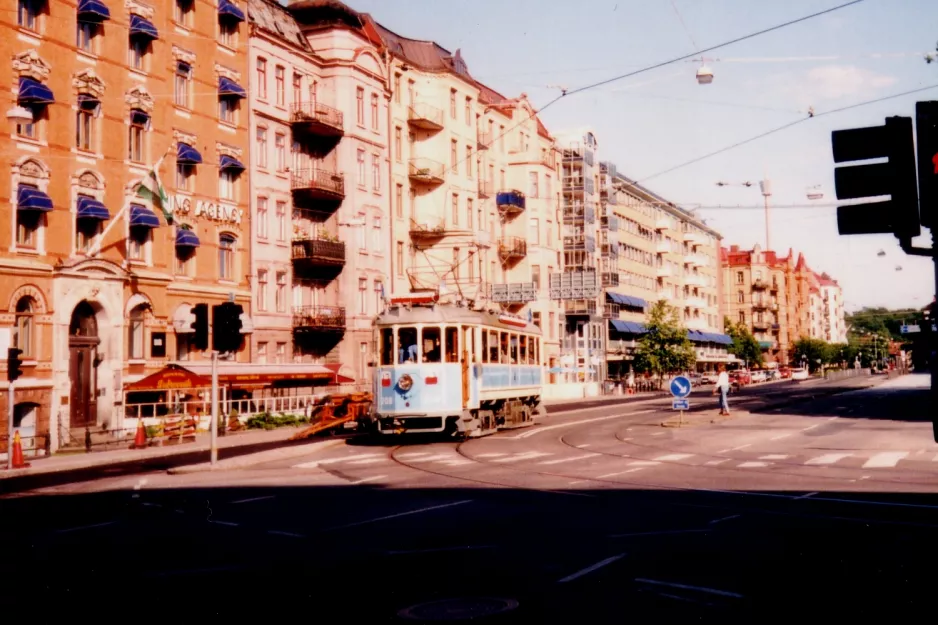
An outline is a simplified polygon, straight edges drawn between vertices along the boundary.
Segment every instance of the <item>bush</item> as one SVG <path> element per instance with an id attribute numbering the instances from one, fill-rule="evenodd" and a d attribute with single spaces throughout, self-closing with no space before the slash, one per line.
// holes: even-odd
<path id="1" fill-rule="evenodd" d="M 246 424 L 249 429 L 261 429 L 270 430 L 282 427 L 294 427 L 309 423 L 309 419 L 301 415 L 288 414 L 282 413 L 275 415 L 265 412 L 249 418 Z"/>

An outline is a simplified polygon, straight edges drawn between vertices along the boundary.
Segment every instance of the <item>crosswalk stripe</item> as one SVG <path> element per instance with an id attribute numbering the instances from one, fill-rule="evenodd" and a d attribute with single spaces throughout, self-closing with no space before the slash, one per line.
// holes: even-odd
<path id="1" fill-rule="evenodd" d="M 399 454 L 397 457 L 401 459 L 413 459 L 425 456 L 434 455 L 430 452 L 407 452 L 409 453 Z"/>
<path id="2" fill-rule="evenodd" d="M 783 460 L 788 458 L 790 456 L 783 454 L 770 454 L 766 455 L 759 457 L 760 460 Z"/>
<path id="3" fill-rule="evenodd" d="M 660 456 L 653 460 L 665 462 L 674 461 L 678 461 L 693 457 L 694 454 L 677 453 Z"/>
<path id="4" fill-rule="evenodd" d="M 864 464 L 862 468 L 884 468 L 893 467 L 902 459 L 910 454 L 907 452 L 882 452 L 873 456 Z"/>
<path id="5" fill-rule="evenodd" d="M 515 462 L 537 458 L 552 455 L 551 453 L 535 451 L 526 452 L 505 458 L 499 458 L 493 461 L 500 463 Z"/>
<path id="6" fill-rule="evenodd" d="M 748 462 L 744 462 L 736 466 L 739 468 L 748 468 L 767 467 L 771 463 L 754 461 L 750 461 Z"/>
<path id="7" fill-rule="evenodd" d="M 826 454 L 812 458 L 805 462 L 806 465 L 821 465 L 832 464 L 852 455 L 849 453 L 832 453 L 830 454 Z"/>
<path id="8" fill-rule="evenodd" d="M 552 465 L 581 460 L 595 457 L 601 454 L 589 453 L 578 456 L 575 456 L 552 460 L 539 462 L 539 464 L 544 465 Z"/>
<path id="9" fill-rule="evenodd" d="M 629 462 L 629 466 L 651 466 L 661 464 L 657 461 L 648 461 L 640 460 L 638 461 Z"/>
<path id="10" fill-rule="evenodd" d="M 354 465 L 366 465 L 370 464 L 379 463 L 385 461 L 385 458 L 366 458 L 358 460 L 352 461 L 347 464 Z"/>
<path id="11" fill-rule="evenodd" d="M 293 465 L 293 468 L 315 468 L 325 464 L 332 464 L 340 462 L 345 462 L 353 460 L 358 460 L 368 458 L 373 458 L 381 456 L 381 454 L 373 453 L 367 454 L 359 454 L 342 457 L 330 458 Z"/>
<path id="12" fill-rule="evenodd" d="M 477 457 L 482 458 L 493 458 L 500 457 L 508 455 L 507 453 L 503 452 L 494 452 L 490 453 L 477 454 Z"/>

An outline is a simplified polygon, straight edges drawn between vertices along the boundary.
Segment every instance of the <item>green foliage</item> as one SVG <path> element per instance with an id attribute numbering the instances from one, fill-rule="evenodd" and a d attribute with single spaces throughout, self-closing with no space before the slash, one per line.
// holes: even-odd
<path id="1" fill-rule="evenodd" d="M 748 326 L 742 323 L 738 323 L 734 324 L 729 317 L 724 317 L 724 323 L 725 331 L 733 340 L 733 344 L 727 348 L 728 352 L 734 355 L 739 359 L 744 361 L 750 366 L 756 365 L 761 367 L 764 361 L 762 350 L 758 342 L 749 330 Z"/>
<path id="2" fill-rule="evenodd" d="M 814 372 L 830 361 L 831 351 L 829 344 L 823 340 L 804 337 L 795 342 L 794 347 L 794 364 L 799 365 L 806 360 L 810 372 Z"/>
<path id="3" fill-rule="evenodd" d="M 877 308 L 864 308 L 855 313 L 845 315 L 845 320 L 851 337 L 858 337 L 874 334 L 900 341 L 910 338 L 902 335 L 899 327 L 904 324 L 924 324 L 924 315 L 922 311 L 908 309 L 892 311 L 886 308 L 879 307 Z"/>
<path id="4" fill-rule="evenodd" d="M 261 429 L 270 430 L 282 427 L 293 427 L 309 423 L 309 419 L 301 415 L 297 415 L 281 413 L 277 416 L 267 412 L 250 417 L 247 421 L 246 424 L 249 429 Z"/>
<path id="5" fill-rule="evenodd" d="M 654 305 L 649 312 L 646 324 L 647 333 L 639 339 L 633 365 L 638 372 L 648 372 L 659 377 L 663 375 L 692 369 L 696 361 L 696 356 L 686 330 L 680 322 L 677 309 L 662 299 Z"/>

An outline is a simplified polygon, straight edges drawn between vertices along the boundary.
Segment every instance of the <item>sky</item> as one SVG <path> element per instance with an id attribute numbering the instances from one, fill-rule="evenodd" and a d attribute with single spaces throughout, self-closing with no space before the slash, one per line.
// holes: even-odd
<path id="1" fill-rule="evenodd" d="M 765 245 L 765 225 L 758 180 L 771 179 L 771 249 L 802 251 L 812 269 L 827 272 L 840 282 L 848 311 L 864 306 L 923 307 L 932 300 L 935 282 L 931 258 L 905 256 L 892 235 L 837 236 L 830 131 L 882 124 L 887 115 L 913 116 L 916 100 L 938 99 L 938 63 L 926 64 L 924 54 L 935 51 L 938 34 L 938 3 L 933 0 L 865 0 L 857 5 L 703 54 L 715 77 L 710 85 L 698 85 L 694 76 L 701 62 L 682 61 L 563 98 L 548 106 L 540 115 L 552 134 L 588 126 L 599 140 L 599 159 L 616 163 L 617 170 L 683 207 L 700 207 L 697 214 L 724 236 L 724 245 Z M 564 88 L 568 91 L 665 61 L 840 4 L 846 0 L 526 0 L 475 0 L 468 2 L 429 0 L 348 0 L 348 4 L 403 36 L 434 40 L 450 51 L 460 49 L 472 75 L 509 98 L 525 92 L 536 108 L 549 104 Z M 663 173 L 690 160 L 800 119 L 802 123 L 700 162 Z M 826 111 L 929 86 L 929 90 L 826 115 Z M 808 189 L 822 191 L 822 200 L 807 200 Z M 930 238 L 926 232 L 916 243 L 928 246 Z M 809 107 L 820 117 L 807 119 Z"/>

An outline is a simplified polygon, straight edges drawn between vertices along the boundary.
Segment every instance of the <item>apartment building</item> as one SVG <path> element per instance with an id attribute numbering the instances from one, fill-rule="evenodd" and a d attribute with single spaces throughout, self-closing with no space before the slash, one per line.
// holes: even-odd
<path id="1" fill-rule="evenodd" d="M 249 283 L 251 214 L 247 200 L 247 117 L 241 103 L 246 96 L 247 42 L 244 9 L 237 0 L 220 0 L 216 5 L 179 0 L 68 2 L 57 0 L 18 0 L 1 28 L 0 49 L 11 66 L 6 102 L 8 130 L 0 139 L 7 174 L 0 176 L 0 210 L 9 226 L 0 237 L 0 305 L 5 306 L 0 335 L 23 352 L 24 374 L 15 384 L 14 424 L 29 446 L 54 450 L 94 429 L 122 427 L 124 386 L 174 361 L 202 361 L 210 356 L 194 349 L 190 340 L 193 304 L 236 301 L 250 311 Z M 136 192 L 157 164 L 169 201 L 153 201 Z M 6 432 L 6 394 L 2 393 L 0 431 Z M 250 355 L 243 349 L 234 357 L 241 362 Z M 250 331 L 250 317 L 243 317 L 245 331 Z"/>
<path id="2" fill-rule="evenodd" d="M 843 295 L 842 289 L 837 281 L 833 279 L 825 272 L 817 276 L 822 302 L 822 338 L 829 343 L 835 343 L 844 344 L 848 342 Z"/>

